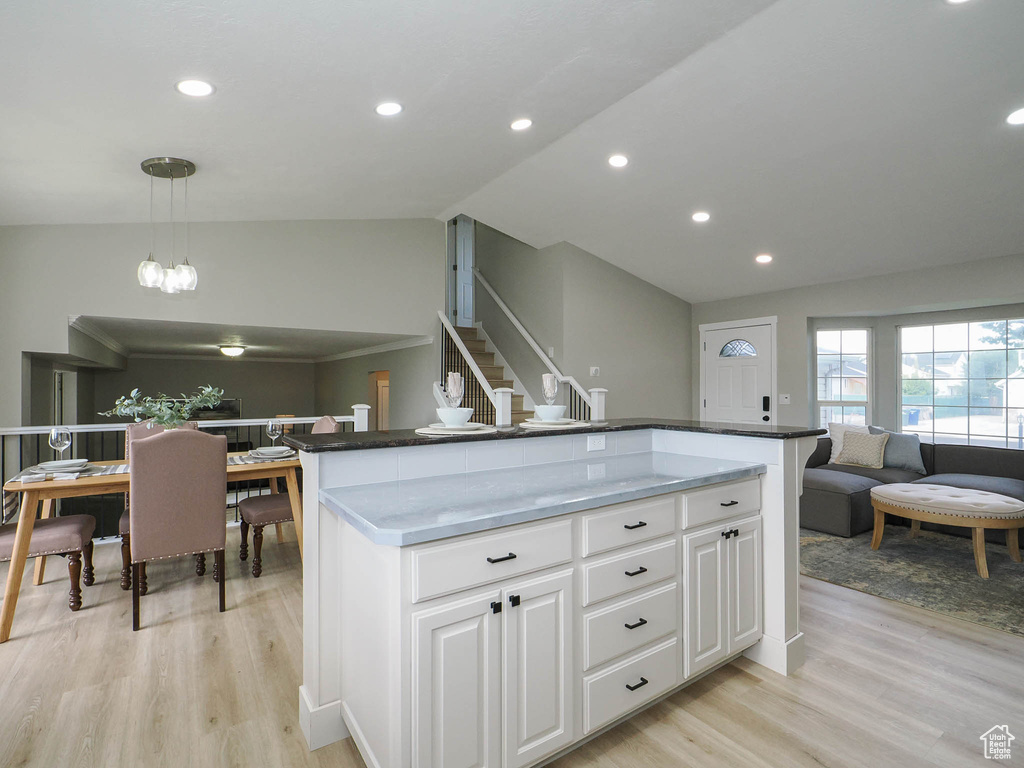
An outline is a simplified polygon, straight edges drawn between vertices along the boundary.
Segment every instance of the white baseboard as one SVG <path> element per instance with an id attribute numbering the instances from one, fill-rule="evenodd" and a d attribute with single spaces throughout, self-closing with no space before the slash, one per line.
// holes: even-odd
<path id="1" fill-rule="evenodd" d="M 745 651 L 743 655 L 757 663 L 783 675 L 790 675 L 804 663 L 805 657 L 804 635 L 801 631 L 788 641 L 783 641 L 766 635 L 762 637 L 760 641 Z"/>
<path id="2" fill-rule="evenodd" d="M 340 699 L 319 707 L 313 706 L 304 685 L 299 687 L 299 715 L 300 727 L 310 750 L 314 750 L 349 737 L 349 732 L 343 720 Z"/>

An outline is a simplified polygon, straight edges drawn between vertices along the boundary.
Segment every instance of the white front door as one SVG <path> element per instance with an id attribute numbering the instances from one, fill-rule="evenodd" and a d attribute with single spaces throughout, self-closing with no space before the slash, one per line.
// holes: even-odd
<path id="1" fill-rule="evenodd" d="M 774 385 L 774 328 L 770 323 L 747 326 L 702 330 L 701 364 L 704 395 L 702 406 L 702 419 L 708 421 L 743 423 L 774 423 L 776 410 L 773 393 Z"/>

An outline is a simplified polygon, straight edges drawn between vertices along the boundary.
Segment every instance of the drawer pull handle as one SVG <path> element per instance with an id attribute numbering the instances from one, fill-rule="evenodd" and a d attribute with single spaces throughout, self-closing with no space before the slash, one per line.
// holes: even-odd
<path id="1" fill-rule="evenodd" d="M 647 624 L 647 620 L 641 617 L 638 622 L 633 624 L 626 623 L 624 626 L 628 629 L 631 630 L 638 628 Z"/>
<path id="2" fill-rule="evenodd" d="M 487 557 L 486 559 L 488 563 L 494 564 L 511 560 L 517 558 L 517 555 L 511 552 L 506 556 L 495 558 Z"/>
<path id="3" fill-rule="evenodd" d="M 634 691 L 646 685 L 649 681 L 644 677 L 640 677 L 640 681 L 636 685 L 632 685 L 626 684 L 626 688 L 630 691 Z"/>
<path id="4" fill-rule="evenodd" d="M 720 506 L 725 507 L 729 507 L 737 505 L 739 502 L 736 500 L 732 500 L 728 502 L 724 502 L 720 503 Z"/>
<path id="5" fill-rule="evenodd" d="M 636 524 L 632 525 L 624 525 L 625 530 L 633 530 L 644 527 L 648 524 L 644 521 L 640 521 Z"/>
<path id="6" fill-rule="evenodd" d="M 625 575 L 631 577 L 642 574 L 647 572 L 648 569 L 644 567 L 641 567 L 635 571 L 625 571 Z"/>

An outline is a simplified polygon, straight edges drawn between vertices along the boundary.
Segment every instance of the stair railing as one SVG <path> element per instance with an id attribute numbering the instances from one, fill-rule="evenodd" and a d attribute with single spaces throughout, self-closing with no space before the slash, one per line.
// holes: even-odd
<path id="1" fill-rule="evenodd" d="M 511 426 L 511 389 L 503 388 L 494 389 L 490 385 L 475 359 L 456 330 L 443 311 L 437 311 L 444 331 L 441 337 L 442 349 L 440 379 L 445 382 L 448 372 L 457 372 L 461 374 L 464 382 L 463 407 L 472 407 L 474 411 L 473 420 L 498 426 Z M 446 407 L 441 382 L 434 382 L 433 390 L 435 399 L 440 407 Z"/>
<path id="2" fill-rule="evenodd" d="M 588 391 L 573 377 L 562 374 L 484 277 L 477 267 L 473 271 L 478 283 L 485 289 L 501 310 L 549 371 L 556 376 L 559 382 L 569 385 L 569 417 L 574 419 L 601 422 L 605 421 L 605 407 L 607 388 L 593 388 Z"/>

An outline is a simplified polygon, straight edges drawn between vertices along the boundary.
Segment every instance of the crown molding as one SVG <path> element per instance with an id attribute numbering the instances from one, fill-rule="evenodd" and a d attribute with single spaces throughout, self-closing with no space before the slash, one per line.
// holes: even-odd
<path id="1" fill-rule="evenodd" d="M 316 358 L 314 362 L 321 363 L 353 358 L 433 344 L 435 336 L 422 336 L 364 348 L 328 356 Z"/>
<path id="2" fill-rule="evenodd" d="M 104 331 L 80 315 L 69 316 L 69 327 L 73 328 L 88 336 L 99 343 L 112 352 L 123 357 L 129 357 L 129 350 L 116 340 Z"/>

